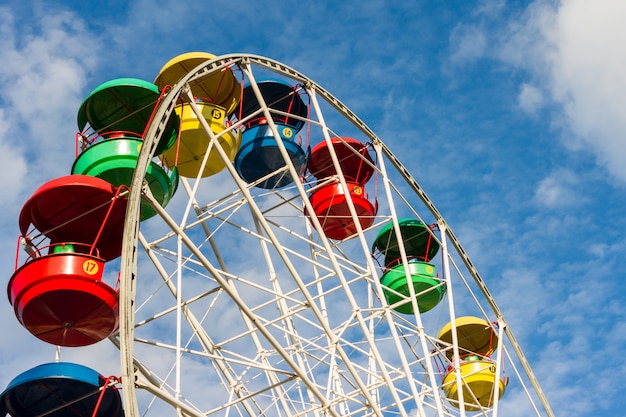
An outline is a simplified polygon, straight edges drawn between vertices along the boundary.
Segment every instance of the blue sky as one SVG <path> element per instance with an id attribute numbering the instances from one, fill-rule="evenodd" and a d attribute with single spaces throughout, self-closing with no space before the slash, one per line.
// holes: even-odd
<path id="1" fill-rule="evenodd" d="M 282 62 L 312 78 L 347 105 L 401 158 L 444 216 L 482 274 L 526 352 L 557 415 L 621 415 L 625 406 L 619 378 L 626 370 L 622 354 L 626 347 L 625 299 L 626 251 L 626 51 L 622 45 L 626 34 L 626 3 L 611 0 L 515 1 L 502 0 L 385 2 L 327 1 L 242 2 L 214 1 L 202 4 L 165 0 L 91 2 L 11 1 L 0 8 L 0 160 L 5 172 L 0 187 L 0 230 L 4 244 L 2 259 L 7 280 L 13 271 L 18 214 L 23 203 L 41 183 L 68 173 L 73 160 L 76 110 L 86 95 L 102 82 L 123 76 L 151 80 L 167 60 L 186 51 L 206 51 L 217 55 L 238 52 L 262 55 Z M 41 363 L 39 346 L 16 325 L 8 301 L 0 299 L 4 318 L 0 330 L 13 336 L 0 339 L 1 386 L 26 364 Z M 11 364 L 18 357 L 21 367 Z"/>

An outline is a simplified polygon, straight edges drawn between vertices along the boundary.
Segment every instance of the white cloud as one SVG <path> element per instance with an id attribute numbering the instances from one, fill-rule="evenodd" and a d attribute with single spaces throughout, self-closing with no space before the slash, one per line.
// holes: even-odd
<path id="1" fill-rule="evenodd" d="M 450 61 L 454 64 L 460 65 L 474 61 L 484 55 L 487 43 L 487 40 L 484 32 L 480 27 L 473 25 L 459 24 L 452 32 L 450 36 Z"/>
<path id="2" fill-rule="evenodd" d="M 10 145 L 7 138 L 8 124 L 4 114 L 4 110 L 0 107 L 0 164 L 4 173 L 10 176 L 11 181 L 0 181 L 0 195 L 2 195 L 2 199 L 0 199 L 0 206 L 7 207 L 12 206 L 16 203 L 16 199 L 19 194 L 24 176 L 26 175 L 27 165 L 24 157 L 21 153 L 19 147 Z"/>
<path id="3" fill-rule="evenodd" d="M 6 128 L 2 141 L 4 146 L 13 150 L 12 161 L 29 158 L 31 179 L 41 182 L 43 170 L 49 175 L 45 179 L 69 173 L 74 156 L 74 137 L 77 130 L 76 117 L 78 107 L 82 101 L 88 73 L 95 65 L 97 53 L 97 41 L 88 31 L 78 16 L 67 12 L 50 13 L 34 17 L 30 28 L 17 28 L 12 15 L 8 9 L 0 9 L 0 33 L 4 40 L 0 45 L 0 53 L 5 59 L 0 69 L 0 79 L 4 86 L 0 93 L 0 104 L 4 110 L 3 118 Z M 18 169 L 10 172 L 15 183 L 21 184 L 19 176 L 25 172 Z M 45 170 L 34 168 L 44 166 Z"/>
<path id="4" fill-rule="evenodd" d="M 563 208 L 578 205 L 583 201 L 581 196 L 576 189 L 580 182 L 579 178 L 571 170 L 558 170 L 542 180 L 538 185 L 535 191 L 535 201 L 540 205 L 549 208 Z"/>
<path id="5" fill-rule="evenodd" d="M 530 84 L 524 83 L 520 87 L 520 91 L 518 95 L 518 103 L 520 107 L 524 112 L 528 114 L 533 115 L 543 106 L 544 100 L 542 91 L 538 88 Z"/>
<path id="6" fill-rule="evenodd" d="M 506 0 L 479 0 L 477 9 L 476 13 L 491 17 L 499 15 L 502 11 L 506 5 Z"/>
<path id="7" fill-rule="evenodd" d="M 522 24 L 517 23 L 511 27 L 511 37 L 501 56 L 506 60 L 525 68 L 540 82 L 547 95 L 558 105 L 560 110 L 557 122 L 564 127 L 563 144 L 571 149 L 592 153 L 596 157 L 597 163 L 605 167 L 618 180 L 626 182 L 626 124 L 626 50 L 623 46 L 623 40 L 626 36 L 626 3 L 609 0 L 597 0 L 592 2 L 581 0 L 566 0 L 559 2 L 556 7 L 543 0 L 537 0 L 527 9 Z"/>

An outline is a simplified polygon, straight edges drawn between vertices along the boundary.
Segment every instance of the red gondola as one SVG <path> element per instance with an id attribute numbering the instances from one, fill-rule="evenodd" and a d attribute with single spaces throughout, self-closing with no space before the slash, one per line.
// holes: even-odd
<path id="1" fill-rule="evenodd" d="M 354 235 L 357 231 L 357 223 L 351 214 L 349 200 L 353 204 L 360 228 L 366 229 L 373 224 L 377 211 L 377 206 L 369 200 L 368 195 L 365 191 L 365 184 L 374 174 L 375 164 L 369 153 L 366 145 L 352 138 L 344 137 L 340 138 L 331 138 L 330 147 L 326 141 L 320 143 L 312 149 L 308 165 L 309 172 L 321 182 L 321 186 L 316 186 L 309 198 L 312 206 L 326 236 L 331 239 L 342 240 Z M 337 164 L 346 181 L 347 192 L 336 178 L 338 174 Z"/>
<path id="2" fill-rule="evenodd" d="M 309 199 L 325 233 L 328 238 L 336 240 L 343 240 L 357 232 L 356 223 L 353 219 L 350 212 L 348 201 L 349 198 L 354 205 L 355 211 L 362 229 L 366 229 L 372 225 L 377 211 L 375 205 L 369 201 L 368 196 L 362 185 L 356 182 L 347 182 L 348 194 L 344 193 L 342 185 L 339 182 L 335 181 L 331 183 L 323 186 L 315 191 L 310 195 Z"/>
<path id="3" fill-rule="evenodd" d="M 91 254 L 96 248 L 101 258 L 107 261 L 117 258 L 121 253 L 121 245 L 126 207 L 126 199 L 120 196 L 121 190 L 99 178 L 83 175 L 69 175 L 52 180 L 41 186 L 24 205 L 20 213 L 19 222 L 20 233 L 24 236 L 29 236 L 29 229 L 31 225 L 53 243 L 78 242 L 91 245 Z"/>
<path id="4" fill-rule="evenodd" d="M 102 281 L 105 262 L 120 256 L 126 200 L 121 194 L 122 189 L 117 189 L 107 182 L 98 178 L 84 175 L 72 175 L 53 180 L 41 186 L 25 204 L 20 215 L 19 225 L 27 251 L 30 255 L 22 266 L 16 269 L 8 284 L 8 295 L 18 320 L 27 330 L 40 339 L 56 345 L 67 346 L 85 346 L 102 340 L 118 329 L 118 292 Z M 48 245 L 41 244 L 47 239 Z"/>
<path id="5" fill-rule="evenodd" d="M 86 346 L 97 342 L 109 336 L 118 329 L 118 292 L 102 281 L 104 269 L 104 261 L 96 256 L 72 252 L 68 247 L 77 247 L 77 244 L 58 244 L 53 247 L 52 253 L 29 260 L 14 273 L 8 284 L 8 295 L 18 320 L 28 331 L 41 340 L 55 345 L 66 346 Z"/>

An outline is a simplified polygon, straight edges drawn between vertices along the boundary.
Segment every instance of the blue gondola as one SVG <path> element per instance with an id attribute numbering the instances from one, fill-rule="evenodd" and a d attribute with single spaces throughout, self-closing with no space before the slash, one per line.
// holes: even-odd
<path id="1" fill-rule="evenodd" d="M 274 135 L 268 124 L 253 127 L 244 132 L 242 138 L 242 144 L 235 159 L 235 167 L 241 177 L 250 184 L 265 177 L 270 176 L 256 185 L 267 189 L 278 188 L 288 185 L 294 180 L 286 169 L 286 164 Z M 306 154 L 302 148 L 297 142 L 293 141 L 294 131 L 290 126 L 276 124 L 279 136 L 296 171 L 301 175 L 306 167 Z"/>
<path id="2" fill-rule="evenodd" d="M 300 176 L 306 167 L 307 156 L 297 138 L 297 134 L 304 124 L 304 119 L 307 115 L 307 107 L 296 88 L 284 82 L 275 80 L 266 80 L 258 83 L 257 86 L 264 101 L 270 111 L 271 119 L 276 127 L 276 137 L 268 122 L 268 115 L 260 110 L 262 106 L 251 85 L 244 87 L 243 98 L 235 113 L 243 121 L 246 129 L 243 133 L 241 146 L 235 158 L 235 167 L 241 177 L 249 183 L 261 180 L 256 186 L 263 188 L 279 188 L 285 186 L 295 180 L 286 170 L 287 163 L 280 150 L 278 141 L 282 142 L 292 164 Z"/>
<path id="3" fill-rule="evenodd" d="M 62 362 L 55 362 L 40 365 L 21 374 L 12 380 L 6 389 L 0 396 L 0 415 L 8 414 L 14 417 L 31 417 L 43 415 L 47 417 L 120 417 L 124 415 L 121 399 L 118 391 L 112 387 L 107 385 L 107 379 L 88 367 L 72 363 Z"/>

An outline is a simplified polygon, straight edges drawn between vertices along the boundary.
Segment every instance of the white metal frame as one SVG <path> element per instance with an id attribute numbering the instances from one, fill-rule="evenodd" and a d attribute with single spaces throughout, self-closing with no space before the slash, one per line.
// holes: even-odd
<path id="1" fill-rule="evenodd" d="M 455 408 L 446 403 L 432 359 L 439 354 L 436 338 L 427 332 L 410 285 L 414 315 L 404 318 L 380 302 L 384 297 L 365 232 L 356 220 L 358 233 L 349 243 L 361 261 L 356 261 L 343 252 L 343 243 L 326 239 L 318 218 L 302 214 L 300 231 L 295 231 L 270 218 L 259 203 L 258 191 L 241 180 L 191 96 L 187 84 L 214 72 L 233 67 L 245 75 L 261 104 L 265 104 L 255 81 L 257 67 L 302 84 L 313 110 L 310 122 L 320 129 L 320 136 L 329 144 L 335 131 L 326 124 L 327 107 L 358 130 L 362 139 L 372 142 L 386 206 L 375 226 L 390 220 L 396 233 L 400 234 L 396 204 L 406 205 L 406 198 L 398 194 L 398 182 L 419 199 L 422 209 L 414 209 L 417 216 L 430 216 L 438 225 L 442 256 L 442 273 L 448 286 L 447 307 L 440 306 L 452 322 L 457 314 L 452 291 L 458 276 L 467 288 L 469 280 L 479 289 L 479 308 L 497 321 L 501 339 L 496 351 L 499 376 L 501 362 L 508 360 L 536 415 L 554 416 L 521 348 L 480 275 L 439 211 L 397 157 L 359 118 L 331 94 L 305 76 L 283 64 L 264 57 L 240 54 L 219 56 L 196 67 L 171 88 L 157 108 L 145 138 L 129 194 L 120 273 L 120 332 L 110 339 L 120 348 L 123 392 L 126 417 L 139 417 L 137 389 L 145 390 L 170 405 L 178 414 L 188 416 L 227 415 L 284 415 L 290 417 L 305 415 L 400 415 L 439 416 L 466 415 L 465 407 Z M 181 98 L 193 109 L 223 160 L 234 185 L 231 193 L 203 206 L 198 197 L 201 181 L 182 179 L 181 186 L 188 200 L 182 219 L 178 221 L 152 200 L 144 181 L 144 176 L 164 127 Z M 237 287 L 241 281 L 251 288 L 256 283 L 232 274 L 207 220 L 222 219 L 222 224 L 258 241 L 269 283 L 259 284 L 259 291 L 274 293 L 277 316 L 263 317 L 266 305 L 252 305 Z M 142 272 L 139 267 L 143 252 L 176 301 L 175 344 L 154 340 L 139 340 L 136 336 L 137 283 Z M 230 341 L 214 341 L 204 321 L 191 308 L 196 299 L 213 296 L 218 292 L 232 301 L 240 313 L 244 340 L 250 340 L 249 357 L 236 357 L 222 348 Z M 190 352 L 205 359 L 224 387 L 230 387 L 230 398 L 214 408 L 201 410 L 185 400 L 180 359 Z M 156 249 L 158 241 L 148 241 L 139 228 L 140 200 L 150 201 L 166 229 L 163 239 L 177 237 L 177 272 L 173 278 Z M 174 387 L 168 389 L 135 351 L 137 343 L 150 344 L 175 352 Z M 342 293 L 352 313 L 343 330 L 333 327 L 333 307 L 326 304 L 331 277 L 336 286 L 331 289 Z M 216 285 L 196 294 L 193 300 L 185 299 L 185 271 L 192 266 L 202 268 Z M 295 181 L 291 193 L 269 211 L 281 205 L 301 207 L 302 213 L 314 213 L 307 196 L 309 191 L 301 181 Z M 262 369 L 267 381 L 260 391 L 246 385 L 235 368 Z M 202 349 L 197 352 L 185 345 L 180 330 L 183 322 L 190 326 Z M 245 227 L 228 217 L 243 209 L 248 211 L 254 227 Z M 313 340 L 299 334 L 298 325 L 306 320 L 320 333 Z M 360 302 L 352 292 L 357 279 L 367 283 L 367 299 Z M 348 190 L 336 153 L 329 147 L 343 192 Z M 496 416 L 506 400 L 505 396 L 478 415 Z M 285 236 L 307 245 L 307 252 L 299 252 L 284 242 Z M 189 235 L 199 229 L 204 234 L 202 244 L 210 246 L 211 261 L 207 256 L 207 250 Z M 261 107 L 276 138 L 280 137 L 266 105 Z M 457 384 L 461 384 L 456 336 L 453 331 L 453 348 L 456 354 Z M 313 277 L 304 275 L 298 266 L 302 261 L 310 266 Z M 357 331 L 362 340 L 350 340 L 344 333 Z M 299 175 L 291 163 L 287 163 L 287 170 L 294 179 Z M 290 160 L 280 139 L 277 144 L 286 161 Z M 408 258 L 401 245 L 402 262 L 407 269 Z M 389 362 L 389 348 L 398 355 L 396 361 Z M 164 308 L 152 321 L 173 312 Z M 355 208 L 348 198 L 351 215 L 356 218 Z M 286 275 L 278 277 L 276 261 Z M 387 172 L 388 162 L 397 172 Z M 459 389 L 461 405 L 464 391 Z"/>

